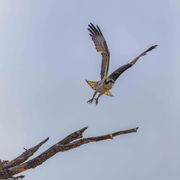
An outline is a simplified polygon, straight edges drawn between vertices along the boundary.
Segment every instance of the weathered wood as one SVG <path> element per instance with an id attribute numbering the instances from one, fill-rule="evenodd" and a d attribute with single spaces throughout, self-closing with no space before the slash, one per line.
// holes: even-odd
<path id="1" fill-rule="evenodd" d="M 5 169 L 13 167 L 18 165 L 24 162 L 30 157 L 44 144 L 50 139 L 48 138 L 47 138 L 41 142 L 37 145 L 29 149 L 25 149 L 25 152 L 23 153 L 19 156 L 13 160 L 6 163 L 3 168 L 5 168 Z"/>
<path id="2" fill-rule="evenodd" d="M 41 146 L 48 141 L 49 138 L 47 138 L 41 142 L 37 145 L 27 150 L 19 156 L 13 160 L 5 163 L 0 162 L 0 179 L 9 179 L 7 178 L 16 179 L 20 179 L 24 178 L 24 176 L 12 177 L 15 175 L 23 172 L 28 170 L 29 169 L 37 167 L 56 154 L 60 152 L 68 151 L 75 148 L 79 147 L 79 146 L 93 142 L 97 142 L 105 140 L 112 139 L 117 136 L 125 134 L 133 133 L 137 132 L 138 128 L 139 127 L 135 128 L 114 132 L 109 134 L 98 136 L 93 137 L 83 138 L 83 134 L 87 128 L 88 127 L 86 127 L 72 133 L 42 153 L 36 157 L 32 159 L 28 160 Z M 25 162 L 27 160 L 29 161 Z"/>

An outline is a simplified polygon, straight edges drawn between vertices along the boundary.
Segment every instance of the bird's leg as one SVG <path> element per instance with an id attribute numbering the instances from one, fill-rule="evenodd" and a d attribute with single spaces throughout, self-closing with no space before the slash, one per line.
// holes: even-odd
<path id="1" fill-rule="evenodd" d="M 98 97 L 95 99 L 95 103 L 97 106 L 98 102 L 98 101 L 100 97 L 101 96 L 104 94 L 99 93 Z"/>
<path id="2" fill-rule="evenodd" d="M 95 97 L 97 93 L 97 91 L 95 91 L 92 98 L 86 102 L 88 103 L 92 103 L 95 98 Z"/>

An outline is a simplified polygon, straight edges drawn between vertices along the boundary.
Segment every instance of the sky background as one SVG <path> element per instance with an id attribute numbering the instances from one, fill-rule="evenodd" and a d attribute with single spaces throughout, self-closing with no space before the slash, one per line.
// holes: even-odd
<path id="1" fill-rule="evenodd" d="M 53 179 L 70 180 L 74 179 L 83 180 L 107 180 L 111 179 L 136 180 L 178 180 L 180 176 L 180 141 L 180 121 L 179 117 L 180 85 L 179 81 L 180 53 L 179 49 L 180 45 L 180 20 L 180 2 L 176 0 L 138 0 L 134 1 L 128 0 L 113 0 L 109 1 L 99 0 L 86 1 L 82 0 L 68 0 L 64 1 L 54 0 L 0 0 L 0 139 L 1 143 L 0 150 L 0 159 L 12 159 L 22 153 L 24 148 L 31 147 L 47 137 L 51 139 L 40 149 L 39 153 L 72 132 L 86 126 L 90 126 L 84 136 L 99 135 L 128 128 L 140 127 L 138 133 L 119 137 L 111 141 L 105 141 L 87 145 L 64 153 L 58 154 L 39 167 L 24 173 L 27 180 L 46 180 Z M 101 56 L 96 51 L 87 30 L 89 21 L 99 25 L 107 41 L 111 53 L 110 72 L 129 61 L 151 45 L 158 44 L 158 48 L 150 52 L 134 66 L 121 76 L 112 90 L 113 97 L 102 96 L 98 106 L 86 104 L 86 101 L 92 96 L 93 92 L 85 82 L 85 79 L 98 80 L 100 75 Z"/>

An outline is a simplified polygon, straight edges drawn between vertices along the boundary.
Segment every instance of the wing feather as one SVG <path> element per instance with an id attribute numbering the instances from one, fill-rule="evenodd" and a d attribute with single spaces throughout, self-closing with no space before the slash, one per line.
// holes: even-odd
<path id="1" fill-rule="evenodd" d="M 101 73 L 100 72 L 101 76 L 101 79 L 104 79 L 102 78 L 107 77 L 108 73 L 109 65 L 109 61 L 110 55 L 106 41 L 99 27 L 97 26 L 95 27 L 91 22 L 88 26 L 88 29 L 90 33 L 89 35 L 91 36 L 96 48 L 97 52 L 100 52 L 102 56 Z"/>
<path id="2" fill-rule="evenodd" d="M 120 75 L 135 64 L 142 56 L 146 55 L 146 53 L 156 48 L 157 46 L 158 45 L 153 45 L 155 46 L 152 46 L 145 51 L 143 52 L 138 56 L 128 63 L 120 67 L 111 74 L 110 74 L 108 78 L 110 79 L 114 79 L 112 80 L 116 81 Z"/>

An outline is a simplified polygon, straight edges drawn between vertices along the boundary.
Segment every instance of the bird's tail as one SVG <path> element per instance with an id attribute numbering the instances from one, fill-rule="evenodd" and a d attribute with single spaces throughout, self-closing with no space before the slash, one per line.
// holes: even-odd
<path id="1" fill-rule="evenodd" d="M 109 90 L 108 89 L 105 93 L 105 95 L 113 97 L 113 96 Z"/>
<path id="2" fill-rule="evenodd" d="M 98 82 L 99 81 L 92 81 L 86 80 L 86 81 L 90 87 L 94 90 L 96 90 L 96 89 Z"/>

